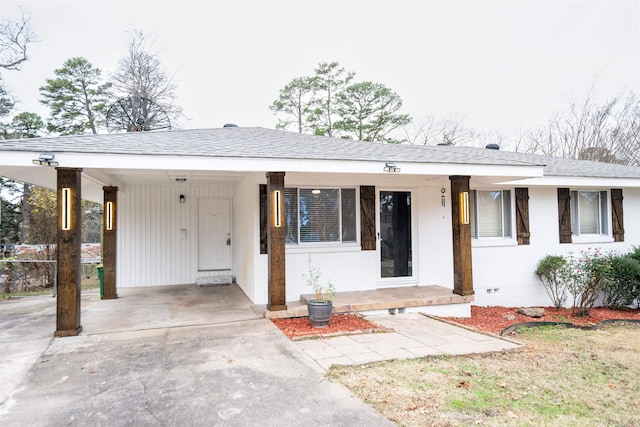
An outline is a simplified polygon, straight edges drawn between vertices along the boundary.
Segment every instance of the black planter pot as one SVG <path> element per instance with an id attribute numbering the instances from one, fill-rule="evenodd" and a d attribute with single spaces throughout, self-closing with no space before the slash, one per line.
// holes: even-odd
<path id="1" fill-rule="evenodd" d="M 317 328 L 324 328 L 328 327 L 329 322 L 332 310 L 332 301 L 323 301 L 309 300 L 307 304 L 308 306 L 309 317 L 311 322 L 312 327 Z"/>

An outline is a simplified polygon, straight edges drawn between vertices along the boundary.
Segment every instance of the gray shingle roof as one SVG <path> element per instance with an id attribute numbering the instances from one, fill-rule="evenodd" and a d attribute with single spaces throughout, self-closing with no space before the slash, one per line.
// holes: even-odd
<path id="1" fill-rule="evenodd" d="M 603 163 L 554 158 L 528 154 L 466 147 L 424 146 L 381 144 L 309 135 L 256 127 L 228 127 L 224 128 L 112 134 L 84 135 L 0 141 L 0 151 L 69 152 L 67 153 L 156 155 L 252 158 L 332 160 L 465 164 L 506 166 L 544 166 L 545 175 L 560 176 L 640 178 L 640 168 Z"/>
<path id="2" fill-rule="evenodd" d="M 636 167 L 624 165 L 592 161 L 550 157 L 533 154 L 482 149 L 478 148 L 458 147 L 459 149 L 477 152 L 479 156 L 499 157 L 506 161 L 513 160 L 528 162 L 545 165 L 544 170 L 544 176 L 575 177 L 599 177 L 622 178 L 640 178 L 640 167 Z"/>

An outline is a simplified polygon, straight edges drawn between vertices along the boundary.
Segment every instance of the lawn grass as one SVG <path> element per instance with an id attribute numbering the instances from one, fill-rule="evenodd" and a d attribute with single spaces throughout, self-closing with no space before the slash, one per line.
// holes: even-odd
<path id="1" fill-rule="evenodd" d="M 11 298 L 16 298 L 32 296 L 51 295 L 55 292 L 53 287 L 48 288 L 38 288 L 33 290 L 17 292 L 5 293 L 0 290 L 0 300 L 5 300 Z M 100 285 L 97 277 L 84 277 L 83 275 L 81 282 L 81 290 L 98 289 Z"/>
<path id="2" fill-rule="evenodd" d="M 640 426 L 640 326 L 636 324 L 609 326 L 599 330 L 566 329 L 555 327 L 535 328 L 518 331 L 515 338 L 528 344 L 526 348 L 507 352 L 484 355 L 434 357 L 386 362 L 362 366 L 332 368 L 328 375 L 342 383 L 388 418 L 400 426 L 464 426 L 468 425 L 503 426 Z"/>

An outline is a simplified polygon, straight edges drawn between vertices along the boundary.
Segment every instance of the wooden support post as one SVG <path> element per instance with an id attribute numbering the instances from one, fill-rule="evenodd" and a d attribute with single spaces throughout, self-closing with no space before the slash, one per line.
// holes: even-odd
<path id="1" fill-rule="evenodd" d="M 267 182 L 267 223 L 268 273 L 268 300 L 267 309 L 271 311 L 286 310 L 286 280 L 285 257 L 285 228 L 284 205 L 284 172 L 269 172 L 266 174 Z"/>
<path id="2" fill-rule="evenodd" d="M 470 176 L 450 176 L 451 186 L 452 223 L 453 243 L 454 283 L 454 288 L 453 292 L 459 295 L 465 296 L 474 294 L 472 272 L 471 229 L 470 223 L 469 186 Z"/>
<path id="3" fill-rule="evenodd" d="M 117 232 L 117 195 L 118 187 L 107 186 L 103 188 L 104 193 L 103 216 L 103 294 L 102 299 L 113 299 L 117 298 L 116 278 L 116 254 Z"/>
<path id="4" fill-rule="evenodd" d="M 83 330 L 80 323 L 81 309 L 81 175 L 82 169 L 72 168 L 57 168 L 57 312 L 55 337 L 77 336 Z"/>

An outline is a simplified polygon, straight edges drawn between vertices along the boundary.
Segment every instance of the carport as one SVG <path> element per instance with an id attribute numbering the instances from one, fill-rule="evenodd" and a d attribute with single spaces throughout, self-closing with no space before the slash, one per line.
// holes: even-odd
<path id="1" fill-rule="evenodd" d="M 182 285 L 134 288 L 125 288 L 120 291 L 118 300 L 99 301 L 95 296 L 89 300 L 84 313 L 83 327 L 84 333 L 88 335 L 139 331 L 162 328 L 170 328 L 222 324 L 259 318 L 263 316 L 252 309 L 252 303 L 236 284 L 217 286 Z"/>
<path id="2" fill-rule="evenodd" d="M 127 254 L 118 254 L 119 248 L 129 246 L 118 241 L 117 235 L 141 231 L 129 228 L 122 230 L 118 222 L 123 205 L 132 213 L 142 208 L 154 209 L 139 199 L 144 198 L 151 203 L 155 202 L 153 194 L 140 195 L 130 188 L 142 184 L 168 188 L 167 193 L 171 193 L 171 215 L 179 222 L 185 206 L 192 210 L 190 215 L 200 207 L 200 199 L 191 191 L 200 191 L 204 188 L 226 188 L 227 193 L 220 196 L 200 195 L 200 197 L 226 197 L 230 204 L 235 185 L 253 172 L 257 176 L 265 177 L 265 172 L 258 169 L 264 165 L 255 165 L 252 171 L 239 172 L 237 166 L 215 164 L 209 159 L 174 156 L 158 156 L 140 148 L 146 144 L 140 140 L 136 140 L 137 147 L 129 151 L 125 141 L 117 154 L 104 147 L 103 141 L 117 141 L 123 137 L 156 141 L 156 135 L 142 134 L 136 135 L 102 135 L 96 140 L 94 135 L 74 136 L 74 143 L 66 138 L 41 138 L 30 140 L 3 141 L 0 174 L 5 177 L 51 189 L 57 192 L 57 297 L 55 337 L 76 336 L 83 330 L 81 319 L 81 222 L 81 200 L 86 199 L 103 205 L 102 229 L 103 300 L 119 298 L 116 282 L 121 283 L 118 278 L 117 261 L 146 263 L 152 270 L 153 257 L 140 262 L 129 258 Z M 269 257 L 277 252 L 280 256 L 272 263 L 270 258 L 268 273 L 270 285 L 272 274 L 284 289 L 284 239 L 269 242 Z M 194 277 L 183 277 L 171 282 L 183 284 L 196 283 L 195 279 L 211 273 L 222 274 L 215 267 L 210 269 L 190 266 L 184 268 Z M 166 241 L 165 246 L 177 248 L 185 239 L 193 238 L 197 230 L 192 221 L 191 227 L 180 226 L 171 232 L 179 233 L 178 241 Z M 269 287 L 269 308 L 274 309 L 286 308 L 284 291 Z M 146 282 L 132 285 L 130 278 L 127 286 L 143 286 L 163 292 L 153 278 L 142 277 Z M 284 173 L 271 173 L 271 178 L 267 173 L 267 183 L 271 183 L 273 177 L 281 179 L 275 184 L 282 186 Z M 232 267 L 230 260 L 224 271 L 231 277 Z M 246 292 L 234 285 L 235 289 L 246 299 Z M 198 257 L 197 251 L 192 251 L 187 257 Z M 162 251 L 163 247 L 155 246 L 153 250 Z M 230 244 L 230 232 L 225 241 Z M 274 203 L 270 197 L 268 203 Z M 76 144 L 75 139 L 82 140 Z"/>

